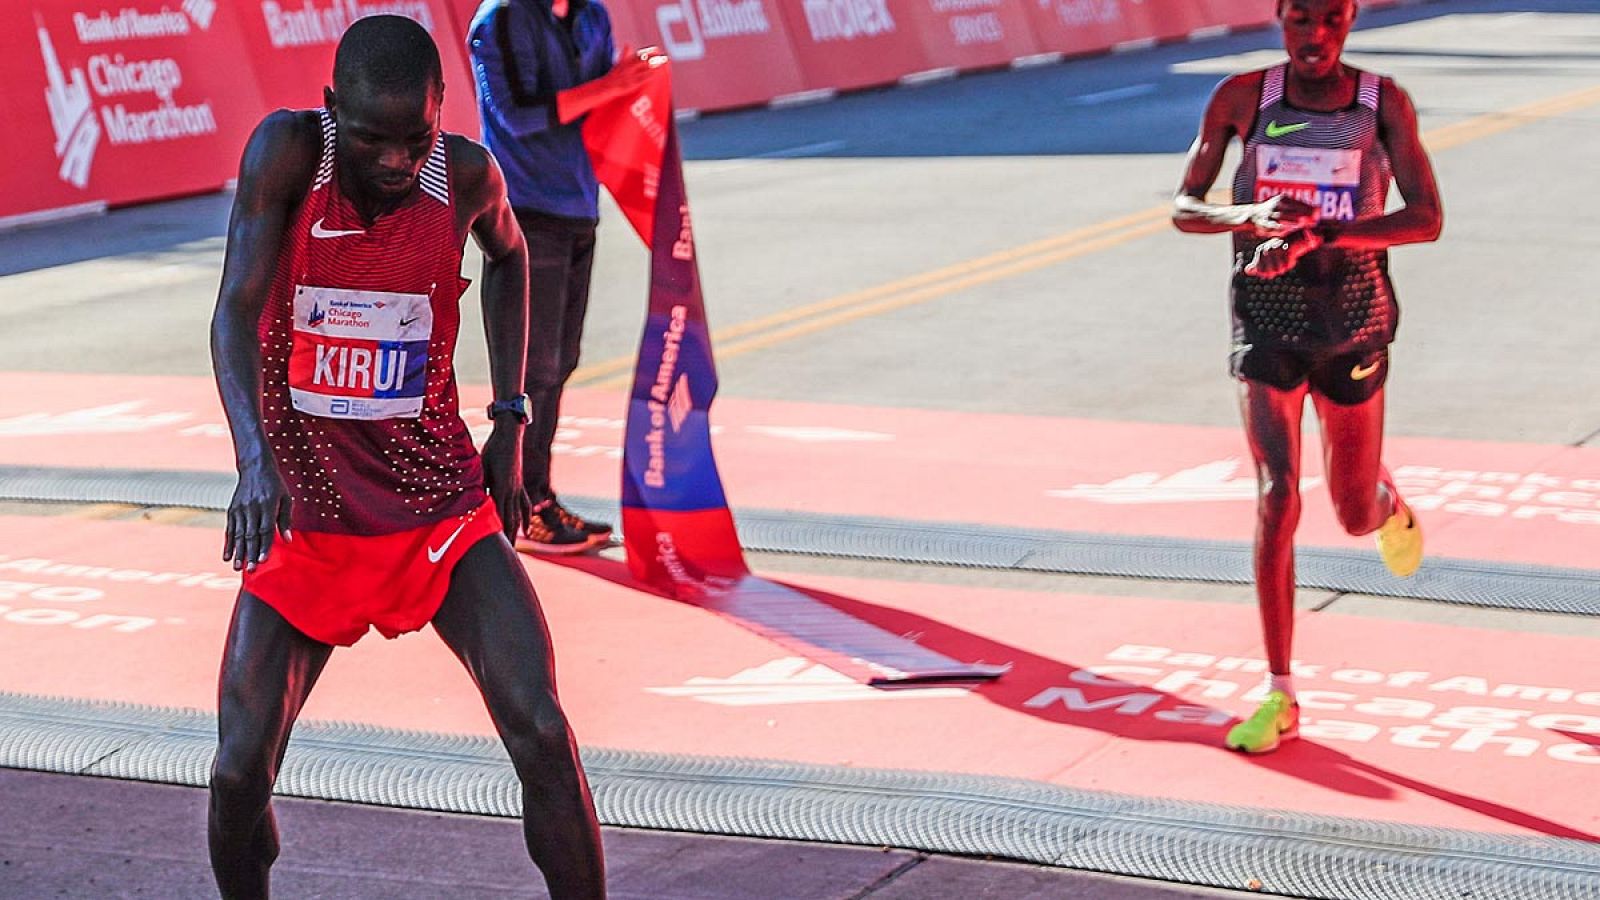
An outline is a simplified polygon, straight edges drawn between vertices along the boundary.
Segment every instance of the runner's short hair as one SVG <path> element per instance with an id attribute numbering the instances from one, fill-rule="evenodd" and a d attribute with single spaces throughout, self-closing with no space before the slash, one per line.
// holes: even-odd
<path id="1" fill-rule="evenodd" d="M 1275 13 L 1277 17 L 1281 18 L 1284 12 L 1284 7 L 1290 0 L 1275 0 Z M 1348 0 L 1353 12 L 1359 12 L 1360 0 Z"/>
<path id="2" fill-rule="evenodd" d="M 437 46 L 428 31 L 413 19 L 395 15 L 374 15 L 357 20 L 344 33 L 337 48 L 333 71 L 335 91 L 366 88 L 382 93 L 404 93 L 427 90 L 443 91 L 442 67 Z"/>

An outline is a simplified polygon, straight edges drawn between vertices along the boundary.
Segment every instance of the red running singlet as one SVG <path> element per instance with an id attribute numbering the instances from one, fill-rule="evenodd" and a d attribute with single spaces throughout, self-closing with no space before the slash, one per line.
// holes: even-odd
<path id="1" fill-rule="evenodd" d="M 368 225 L 339 187 L 334 155 L 336 128 L 332 115 L 321 109 L 322 149 L 317 173 L 295 221 L 287 231 L 258 330 L 261 347 L 264 427 L 293 501 L 291 530 L 375 536 L 412 530 L 471 512 L 486 501 L 481 461 L 459 412 L 453 358 L 460 318 L 458 302 L 467 282 L 460 277 L 462 250 L 450 191 L 444 133 L 439 135 L 411 196 L 397 209 Z"/>

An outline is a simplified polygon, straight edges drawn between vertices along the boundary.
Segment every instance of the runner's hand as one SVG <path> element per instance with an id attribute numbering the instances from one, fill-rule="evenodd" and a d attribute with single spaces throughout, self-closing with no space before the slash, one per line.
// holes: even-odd
<path id="1" fill-rule="evenodd" d="M 1270 238 L 1257 246 L 1251 262 L 1244 269 L 1245 275 L 1267 279 L 1274 278 L 1293 269 L 1300 259 L 1321 246 L 1322 240 L 1313 229 L 1306 228 L 1285 236 Z"/>
<path id="2" fill-rule="evenodd" d="M 495 420 L 494 428 L 483 447 L 481 455 L 485 471 L 485 484 L 500 516 L 508 539 L 513 541 L 524 529 L 531 515 L 531 504 L 522 482 L 522 468 L 521 447 L 524 426 L 519 422 L 501 416 Z"/>
<path id="3" fill-rule="evenodd" d="M 1257 236 L 1278 236 L 1308 228 L 1318 222 L 1320 209 L 1289 196 L 1280 194 L 1255 205 L 1249 220 Z"/>
<path id="4" fill-rule="evenodd" d="M 290 540 L 290 517 L 292 501 L 273 461 L 267 458 L 240 466 L 238 483 L 227 512 L 227 529 L 223 553 L 223 561 L 232 561 L 234 570 L 254 571 L 258 564 L 266 560 L 276 534 L 280 532 Z"/>

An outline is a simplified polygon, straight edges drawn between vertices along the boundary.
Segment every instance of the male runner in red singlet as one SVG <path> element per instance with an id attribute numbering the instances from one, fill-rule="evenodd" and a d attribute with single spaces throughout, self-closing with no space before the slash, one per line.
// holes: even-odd
<path id="1" fill-rule="evenodd" d="M 1175 204 L 1174 223 L 1190 233 L 1232 232 L 1236 251 L 1231 293 L 1234 321 L 1233 374 L 1241 381 L 1244 422 L 1260 482 L 1254 571 L 1271 675 L 1267 699 L 1254 715 L 1229 731 L 1226 745 L 1250 753 L 1268 752 L 1298 733 L 1298 711 L 1290 672 L 1294 601 L 1293 534 L 1299 518 L 1300 430 L 1305 399 L 1309 393 L 1321 425 L 1328 485 L 1340 523 L 1351 535 L 1375 532 L 1384 563 L 1397 575 L 1409 576 L 1421 562 L 1422 531 L 1381 464 L 1385 380 L 1398 311 L 1387 269 L 1387 247 L 1436 240 L 1443 222 L 1432 166 L 1422 146 L 1412 101 L 1392 80 L 1352 68 L 1340 59 L 1357 11 L 1356 0 L 1278 0 L 1277 10 L 1289 59 L 1284 64 L 1231 77 L 1219 85 L 1206 110 Z M 1205 199 L 1222 166 L 1227 145 L 1236 136 L 1244 142 L 1244 156 L 1234 180 L 1232 205 L 1210 204 Z M 1385 213 L 1391 180 L 1404 198 L 1404 208 Z"/>
<path id="2" fill-rule="evenodd" d="M 356 21 L 341 40 L 323 110 L 274 112 L 259 125 L 244 151 L 212 337 L 215 370 L 236 448 L 239 482 L 229 509 L 224 556 L 245 572 L 223 655 L 219 704 L 220 741 L 211 781 L 209 844 L 217 884 L 225 898 L 264 898 L 279 842 L 268 801 L 292 724 L 335 645 L 351 645 L 371 627 L 390 637 L 431 624 L 475 679 L 523 785 L 525 838 L 554 898 L 603 898 L 603 864 L 596 817 L 573 737 L 556 697 L 549 639 L 534 590 L 510 543 L 529 513 L 518 470 L 527 398 L 520 396 L 528 321 L 526 251 L 498 166 L 478 143 L 438 130 L 443 84 L 437 48 L 423 27 L 405 17 L 377 16 Z M 480 457 L 458 412 L 452 359 L 459 322 L 462 249 L 470 232 L 485 255 L 482 295 L 496 403 L 489 408 L 495 425 Z"/>

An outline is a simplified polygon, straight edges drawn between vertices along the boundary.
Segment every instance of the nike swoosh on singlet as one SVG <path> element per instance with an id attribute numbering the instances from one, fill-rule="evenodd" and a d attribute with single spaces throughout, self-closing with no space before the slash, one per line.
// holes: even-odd
<path id="1" fill-rule="evenodd" d="M 464 529 L 467 523 L 467 519 L 464 519 L 457 528 L 441 546 L 436 550 L 430 546 L 427 550 L 427 555 L 430 563 L 438 563 L 443 557 L 455 540 Z"/>
<path id="2" fill-rule="evenodd" d="M 1275 120 L 1269 122 L 1265 129 L 1265 133 L 1268 138 L 1276 138 L 1302 130 L 1310 126 L 1309 122 L 1287 124 L 1280 126 Z"/>
<path id="3" fill-rule="evenodd" d="M 1352 368 L 1350 375 L 1351 379 L 1357 381 L 1363 380 L 1375 373 L 1381 365 L 1381 361 L 1376 361 L 1366 366 L 1357 365 Z"/>
<path id="4" fill-rule="evenodd" d="M 417 317 L 405 318 L 400 319 L 399 326 L 403 328 L 415 323 L 420 318 L 418 315 Z"/>
<path id="5" fill-rule="evenodd" d="M 333 238 L 365 234 L 364 230 L 335 230 L 325 229 L 323 226 L 324 219 L 319 219 L 312 226 L 310 232 L 313 238 Z"/>

